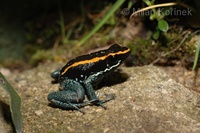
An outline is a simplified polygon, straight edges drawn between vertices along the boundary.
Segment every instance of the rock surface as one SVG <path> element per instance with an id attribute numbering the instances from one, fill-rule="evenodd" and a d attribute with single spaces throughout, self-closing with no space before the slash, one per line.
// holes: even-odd
<path id="1" fill-rule="evenodd" d="M 122 70 L 123 73 L 128 74 L 127 80 L 121 83 L 115 84 L 111 86 L 105 86 L 98 90 L 97 89 L 100 99 L 105 98 L 104 94 L 109 94 L 113 93 L 117 96 L 115 99 L 104 104 L 109 109 L 105 110 L 96 106 L 87 106 L 81 109 L 87 114 L 84 115 L 78 111 L 62 110 L 58 108 L 54 108 L 48 105 L 47 96 L 50 92 L 58 90 L 58 84 L 52 85 L 51 80 L 50 73 L 54 70 L 62 65 L 49 64 L 41 65 L 36 68 L 19 73 L 14 73 L 7 78 L 13 86 L 19 93 L 22 99 L 23 128 L 25 133 L 31 132 L 32 133 L 46 132 L 57 133 L 76 132 L 89 133 L 114 133 L 118 132 L 135 133 L 181 133 L 200 133 L 200 102 L 199 97 L 195 92 L 191 91 L 168 77 L 169 76 L 157 67 L 151 66 L 124 68 Z M 0 99 L 8 99 L 6 93 L 2 92 Z M 7 100 L 2 102 L 9 103 Z"/>

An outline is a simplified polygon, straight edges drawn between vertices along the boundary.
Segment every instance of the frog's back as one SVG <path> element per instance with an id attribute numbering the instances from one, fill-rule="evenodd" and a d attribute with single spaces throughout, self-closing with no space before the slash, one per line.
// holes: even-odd
<path id="1" fill-rule="evenodd" d="M 103 50 L 89 54 L 81 56 L 78 57 L 69 61 L 61 70 L 61 77 L 68 77 L 68 78 L 82 81 L 88 77 L 93 74 L 102 73 L 107 73 L 116 68 L 122 63 L 122 61 L 126 59 L 130 53 L 130 49 L 126 48 L 128 47 L 123 47 L 117 44 L 113 44 L 109 49 L 105 50 Z"/>

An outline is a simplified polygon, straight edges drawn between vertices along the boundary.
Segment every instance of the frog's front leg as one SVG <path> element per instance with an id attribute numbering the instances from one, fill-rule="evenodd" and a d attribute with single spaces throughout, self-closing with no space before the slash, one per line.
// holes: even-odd
<path id="1" fill-rule="evenodd" d="M 104 100 L 99 100 L 99 99 L 95 93 L 92 85 L 93 85 L 99 82 L 103 77 L 104 76 L 100 73 L 99 73 L 92 75 L 87 78 L 84 83 L 85 87 L 86 93 L 87 96 L 90 101 L 93 100 L 94 102 L 92 103 L 100 106 L 104 108 L 105 109 L 107 108 L 102 104 L 104 103 L 114 99 L 114 96 L 112 96 Z"/>

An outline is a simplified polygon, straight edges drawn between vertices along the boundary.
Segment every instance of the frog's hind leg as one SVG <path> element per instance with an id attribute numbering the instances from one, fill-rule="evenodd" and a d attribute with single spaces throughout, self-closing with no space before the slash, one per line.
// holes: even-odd
<path id="1" fill-rule="evenodd" d="M 81 112 L 82 112 L 79 108 L 78 104 L 83 102 L 84 98 L 84 93 L 79 93 L 75 91 L 71 90 L 63 90 L 65 91 L 61 91 L 53 92 L 49 94 L 47 99 L 54 105 L 64 109 L 76 109 L 80 111 Z"/>
<path id="2" fill-rule="evenodd" d="M 58 92 L 53 92 L 48 95 L 48 99 L 51 103 L 52 104 L 63 109 L 73 109 L 77 110 L 82 113 L 85 114 L 80 108 L 86 106 L 91 105 L 91 103 L 96 103 L 96 101 L 100 102 L 100 106 L 104 103 L 111 100 L 111 98 L 109 98 L 105 100 L 101 100 L 95 99 L 83 102 L 84 98 L 80 99 L 78 99 L 77 94 L 78 93 L 73 92 L 69 93 L 69 91 L 56 91 Z"/>
<path id="3" fill-rule="evenodd" d="M 69 95 L 69 92 L 65 91 L 59 91 L 57 92 L 53 92 L 48 95 L 48 99 L 51 103 L 52 104 L 59 107 L 63 109 L 75 109 L 84 114 L 85 114 L 84 111 L 83 112 L 80 108 L 91 104 L 91 103 L 95 101 L 96 100 L 92 100 L 84 102 L 81 100 L 80 102 L 76 97 L 76 96 L 71 95 L 73 94 Z"/>

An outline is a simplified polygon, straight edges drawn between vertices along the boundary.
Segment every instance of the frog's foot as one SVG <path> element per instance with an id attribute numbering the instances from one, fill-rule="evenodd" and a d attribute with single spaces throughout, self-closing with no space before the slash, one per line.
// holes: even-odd
<path id="1" fill-rule="evenodd" d="M 107 109 L 107 107 L 102 104 L 105 103 L 111 100 L 114 100 L 115 98 L 115 94 L 105 94 L 106 98 L 105 100 L 94 100 L 94 102 L 93 103 L 98 106 L 100 106 L 105 109 Z"/>
<path id="2" fill-rule="evenodd" d="M 80 109 L 79 108 L 77 105 L 72 103 L 68 102 L 67 103 L 63 102 L 53 99 L 49 102 L 51 102 L 51 104 L 59 107 L 63 109 L 75 109 L 84 114 L 84 113 L 85 112 Z"/>
<path id="3" fill-rule="evenodd" d="M 53 99 L 49 101 L 54 105 L 64 109 L 74 109 L 84 114 L 86 113 L 79 108 L 89 105 L 92 105 L 90 104 L 96 101 L 96 99 L 88 101 L 81 103 L 75 103 L 67 102 L 63 102 Z"/>
<path id="4" fill-rule="evenodd" d="M 87 101 L 79 103 L 75 103 L 68 100 L 64 100 L 66 101 L 64 102 L 60 100 L 56 100 L 56 99 L 51 97 L 51 94 L 48 98 L 48 99 L 51 103 L 51 104 L 59 107 L 63 109 L 74 109 L 84 114 L 86 113 L 79 108 L 93 104 L 98 105 L 96 106 L 101 106 L 102 108 L 107 109 L 103 104 L 104 103 L 114 99 L 115 97 L 115 95 L 113 94 L 106 94 L 106 97 L 108 97 L 104 100 L 94 99 Z"/>

